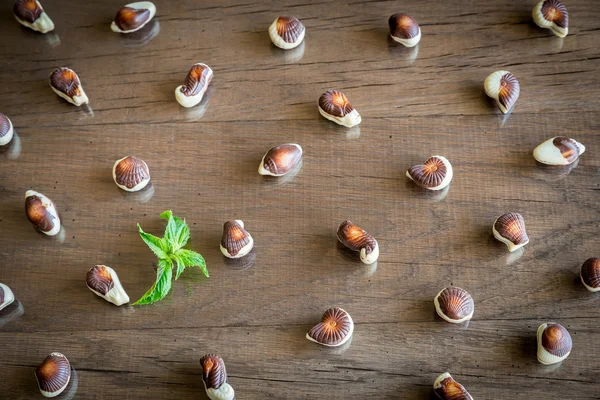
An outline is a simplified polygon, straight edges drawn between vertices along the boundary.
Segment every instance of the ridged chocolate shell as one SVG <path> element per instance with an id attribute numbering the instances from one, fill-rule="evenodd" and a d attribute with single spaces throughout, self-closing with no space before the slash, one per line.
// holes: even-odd
<path id="1" fill-rule="evenodd" d="M 506 114 L 515 105 L 520 93 L 520 86 L 516 77 L 511 73 L 507 71 L 496 71 L 487 77 L 484 83 L 484 87 L 487 95 L 496 100 L 501 111 Z"/>
<path id="2" fill-rule="evenodd" d="M 563 136 L 559 136 L 546 140 L 535 148 L 533 154 L 534 157 L 538 162 L 549 165 L 567 165 L 571 164 L 579 158 L 586 150 L 584 145 L 573 139 Z"/>
<path id="3" fill-rule="evenodd" d="M 390 33 L 393 37 L 405 39 L 410 39 L 416 37 L 420 33 L 420 29 L 418 24 L 415 19 L 408 15 L 403 13 L 397 13 L 390 16 L 388 21 Z"/>
<path id="4" fill-rule="evenodd" d="M 558 0 L 542 0 L 534 7 L 533 14 L 534 23 L 543 28 L 550 29 L 556 36 L 563 38 L 567 36 L 568 32 L 568 26 L 569 18 L 567 8 Z"/>
<path id="5" fill-rule="evenodd" d="M 89 288 L 103 295 L 105 295 L 114 287 L 114 283 L 110 271 L 106 267 L 102 265 L 98 265 L 89 270 L 86 275 L 86 283 Z"/>
<path id="6" fill-rule="evenodd" d="M 118 186 L 127 191 L 135 191 L 140 190 L 147 185 L 150 180 L 150 173 L 147 164 L 142 160 L 134 156 L 128 156 L 116 162 L 113 168 L 113 179 Z"/>
<path id="7" fill-rule="evenodd" d="M 140 28 L 144 24 L 150 19 L 151 13 L 149 9 L 136 9 L 131 7 L 125 6 L 118 10 L 116 15 L 114 19 L 114 22 L 118 28 L 122 31 L 129 31 Z"/>
<path id="8" fill-rule="evenodd" d="M 199 361 L 203 371 L 202 378 L 205 385 L 206 389 L 219 389 L 227 380 L 227 375 L 224 362 L 220 356 L 211 354 L 203 356 Z"/>
<path id="9" fill-rule="evenodd" d="M 295 43 L 305 30 L 305 26 L 303 25 L 301 21 L 294 17 L 287 17 L 283 16 L 278 18 L 276 23 L 277 33 L 284 41 L 288 43 Z"/>
<path id="10" fill-rule="evenodd" d="M 447 159 L 441 156 L 432 156 L 422 164 L 415 165 L 408 169 L 407 176 L 411 179 L 418 185 L 426 189 L 433 190 L 440 190 L 446 187 L 450 182 L 453 176 L 452 166 Z"/>
<path id="11" fill-rule="evenodd" d="M 444 289 L 437 295 L 434 301 L 438 315 L 449 322 L 456 323 L 463 322 L 470 319 L 474 311 L 474 301 L 470 294 L 465 290 L 459 287 L 452 286 Z"/>
<path id="12" fill-rule="evenodd" d="M 301 160 L 303 152 L 301 146 L 294 144 L 283 144 L 278 146 L 274 147 L 267 151 L 261 162 L 259 169 L 259 173 L 262 175 L 283 176 L 292 170 Z"/>
<path id="13" fill-rule="evenodd" d="M 332 347 L 339 346 L 348 341 L 353 332 L 354 324 L 349 314 L 341 308 L 336 307 L 327 310 L 323 315 L 321 322 L 312 328 L 307 334 L 308 339 L 323 345 Z"/>
<path id="14" fill-rule="evenodd" d="M 80 81 L 77 74 L 72 69 L 64 67 L 60 67 L 53 71 L 50 77 L 50 83 L 53 88 L 71 98 L 81 95 L 81 86 Z"/>
<path id="15" fill-rule="evenodd" d="M 327 113 L 336 117 L 342 117 L 352 112 L 354 109 L 346 97 L 342 92 L 335 90 L 328 90 L 320 96 L 319 101 L 319 107 Z"/>
<path id="16" fill-rule="evenodd" d="M 600 291 L 600 258 L 590 258 L 584 262 L 581 268 L 580 276 L 582 281 L 588 290 L 593 291 Z"/>
<path id="17" fill-rule="evenodd" d="M 526 232 L 525 223 L 523 217 L 518 213 L 506 213 L 499 217 L 495 222 L 493 228 L 493 232 L 495 237 L 509 246 L 509 250 L 513 251 L 529 242 L 529 239 Z"/>
<path id="18" fill-rule="evenodd" d="M 13 7 L 13 12 L 15 16 L 22 20 L 30 23 L 34 23 L 41 15 L 44 11 L 40 4 L 35 0 L 17 0 Z"/>
<path id="19" fill-rule="evenodd" d="M 244 228 L 243 222 L 239 220 L 232 220 L 225 223 L 223 228 L 223 232 L 221 240 L 221 248 L 227 252 L 225 255 L 231 258 L 236 258 L 247 254 L 251 249 L 251 245 L 253 244 L 253 240 L 251 236 Z"/>
<path id="20" fill-rule="evenodd" d="M 344 246 L 353 251 L 361 251 L 361 260 L 369 265 L 376 260 L 379 252 L 378 249 L 378 243 L 373 237 L 361 228 L 355 225 L 350 220 L 346 220 L 339 225 L 337 232 L 337 238 Z"/>
<path id="21" fill-rule="evenodd" d="M 569 354 L 572 348 L 572 339 L 569 333 L 562 325 L 551 323 L 546 326 L 541 336 L 542 345 L 545 350 L 556 357 L 563 357 L 568 354 Z"/>
<path id="22" fill-rule="evenodd" d="M 194 96 L 205 90 L 210 83 L 212 79 L 213 74 L 211 69 L 207 65 L 203 64 L 194 64 L 191 68 L 187 75 L 184 83 L 180 90 L 184 94 L 187 96 Z"/>
<path id="23" fill-rule="evenodd" d="M 71 367 L 67 358 L 60 353 L 51 353 L 36 370 L 35 373 L 40 391 L 45 397 L 54 397 L 62 393 L 67 386 L 71 377 Z"/>
<path id="24" fill-rule="evenodd" d="M 0 112 L 0 146 L 8 144 L 12 140 L 14 133 L 13 124 L 7 116 Z"/>
<path id="25" fill-rule="evenodd" d="M 14 302 L 15 299 L 12 291 L 8 286 L 1 283 L 0 284 L 0 310 L 1 310 L 7 307 Z"/>
<path id="26" fill-rule="evenodd" d="M 434 385 L 434 392 L 440 399 L 445 400 L 473 400 L 473 398 L 461 384 L 454 380 L 450 374 L 447 372 L 442 374 L 435 380 Z"/>
<path id="27" fill-rule="evenodd" d="M 27 217 L 37 230 L 49 235 L 52 236 L 58 233 L 60 229 L 60 219 L 53 203 L 49 198 L 40 193 L 31 190 L 26 192 L 25 209 Z"/>

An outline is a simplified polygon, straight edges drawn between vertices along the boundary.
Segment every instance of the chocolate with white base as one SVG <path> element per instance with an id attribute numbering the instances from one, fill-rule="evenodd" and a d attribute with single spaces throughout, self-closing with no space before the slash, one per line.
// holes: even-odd
<path id="1" fill-rule="evenodd" d="M 450 373 L 446 372 L 437 377 L 438 378 L 434 381 L 433 388 L 435 393 L 440 399 L 445 400 L 473 400 L 472 397 L 462 385 L 453 379 Z"/>
<path id="2" fill-rule="evenodd" d="M 113 179 L 119 188 L 129 192 L 134 192 L 142 190 L 151 180 L 148 166 L 143 160 L 133 156 L 128 156 L 116 161 L 112 171 Z"/>
<path id="3" fill-rule="evenodd" d="M 6 285 L 2 283 L 0 283 L 0 310 L 1 310 L 7 307 L 14 302 L 15 298 L 13 293 L 11 289 Z"/>
<path id="4" fill-rule="evenodd" d="M 537 329 L 537 341 L 538 343 L 537 358 L 540 363 L 547 365 L 558 363 L 566 359 L 569 355 L 572 349 L 572 339 L 570 334 L 562 325 L 554 323 L 544 323 Z"/>
<path id="5" fill-rule="evenodd" d="M 596 292 L 600 291 L 600 258 L 590 258 L 584 262 L 581 267 L 580 274 L 581 281 L 588 291 L 592 292 Z"/>
<path id="6" fill-rule="evenodd" d="M 269 149 L 262 159 L 258 169 L 259 174 L 279 177 L 287 174 L 301 161 L 303 153 L 301 145 L 290 143 L 277 146 Z"/>
<path id="7" fill-rule="evenodd" d="M 465 290 L 459 287 L 451 286 L 440 291 L 434 299 L 434 304 L 437 314 L 446 321 L 451 323 L 458 324 L 469 320 L 472 318 L 474 311 L 474 302 L 470 294 Z"/>
<path id="8" fill-rule="evenodd" d="M 488 76 L 484 82 L 484 90 L 487 95 L 495 100 L 502 113 L 507 114 L 514 106 L 520 94 L 520 86 L 516 77 L 508 71 L 496 71 Z"/>
<path id="9" fill-rule="evenodd" d="M 35 31 L 37 31 L 44 34 L 53 30 L 55 27 L 53 22 L 45 12 L 38 0 L 17 0 L 13 7 L 13 13 L 17 21 L 24 26 Z"/>
<path id="10" fill-rule="evenodd" d="M 534 149 L 533 156 L 538 162 L 549 165 L 569 165 L 576 161 L 586 150 L 584 145 L 571 138 L 560 136 L 546 140 Z"/>
<path id="11" fill-rule="evenodd" d="M 178 103 L 187 108 L 192 107 L 200 103 L 213 77 L 213 71 L 208 65 L 201 63 L 197 63 L 192 66 L 187 75 L 184 84 L 179 86 L 175 90 L 175 96 Z"/>
<path id="12" fill-rule="evenodd" d="M 227 382 L 227 375 L 224 361 L 217 355 L 210 354 L 203 356 L 200 360 L 200 364 L 202 368 L 202 379 L 209 399 L 214 400 L 233 400 L 235 395 L 234 390 Z"/>
<path id="13" fill-rule="evenodd" d="M 111 25 L 111 31 L 118 33 L 132 33 L 141 29 L 152 20 L 156 13 L 156 7 L 152 2 L 146 1 L 141 1 L 128 4 L 120 9 L 118 11 Z"/>
<path id="14" fill-rule="evenodd" d="M 11 120 L 7 116 L 0 112 L 0 146 L 6 145 L 12 140 L 14 133 L 13 126 Z"/>
<path id="15" fill-rule="evenodd" d="M 252 237 L 244 228 L 244 224 L 242 220 L 234 220 L 232 221 L 228 221 L 224 224 L 222 237 L 220 245 L 220 249 L 223 255 L 229 258 L 240 258 L 248 254 L 252 249 L 254 245 L 254 241 Z"/>
<path id="16" fill-rule="evenodd" d="M 379 250 L 377 241 L 368 233 L 359 227 L 353 224 L 350 220 L 347 220 L 342 222 L 338 228 L 337 235 L 338 240 L 346 247 L 350 250 L 360 252 L 360 259 L 365 264 L 371 264 L 378 260 Z"/>
<path id="17" fill-rule="evenodd" d="M 94 266 L 86 273 L 86 285 L 93 293 L 109 302 L 119 306 L 129 302 L 129 297 L 122 286 L 116 272 L 110 267 L 102 265 Z"/>
<path id="18" fill-rule="evenodd" d="M 75 106 L 80 106 L 84 104 L 88 104 L 89 100 L 81 85 L 78 75 L 71 68 L 61 67 L 56 69 L 51 73 L 49 81 L 52 90 L 59 96 Z"/>
<path id="19" fill-rule="evenodd" d="M 49 236 L 53 236 L 59 233 L 61 228 L 61 222 L 58 213 L 54 204 L 49 198 L 42 194 L 32 190 L 28 190 L 25 195 L 25 209 L 27 217 L 37 230 Z"/>
<path id="20" fill-rule="evenodd" d="M 353 320 L 347 312 L 340 308 L 336 307 L 327 310 L 323 315 L 321 321 L 316 325 L 307 333 L 306 338 L 310 341 L 329 347 L 337 347 L 342 345 L 350 339 L 353 333 L 354 327 Z"/>
<path id="21" fill-rule="evenodd" d="M 301 21 L 294 17 L 277 17 L 268 29 L 270 38 L 273 44 L 278 47 L 286 50 L 295 48 L 301 43 L 304 38 L 306 30 Z"/>
<path id="22" fill-rule="evenodd" d="M 569 18 L 567 8 L 558 0 L 541 0 L 534 8 L 532 14 L 534 22 L 542 28 L 549 29 L 558 37 L 563 38 L 567 36 L 568 32 L 568 26 Z"/>
<path id="23" fill-rule="evenodd" d="M 408 15 L 403 13 L 398 13 L 391 16 L 388 21 L 390 31 L 390 35 L 393 40 L 402 44 L 406 47 L 413 47 L 418 44 L 421 38 L 421 31 L 419 26 L 415 19 Z"/>
<path id="24" fill-rule="evenodd" d="M 518 213 L 506 213 L 496 219 L 493 225 L 492 231 L 495 238 L 505 244 L 506 244 L 510 252 L 513 252 L 526 245 L 530 242 L 526 232 L 524 218 Z"/>
<path id="25" fill-rule="evenodd" d="M 453 169 L 449 161 L 443 156 L 436 155 L 431 157 L 422 164 L 415 165 L 407 170 L 406 175 L 419 186 L 429 190 L 441 190 L 449 185 L 453 177 Z"/>
<path id="26" fill-rule="evenodd" d="M 41 394 L 45 397 L 50 398 L 58 396 L 65 390 L 69 383 L 71 376 L 71 367 L 67 358 L 62 353 L 54 352 L 48 356 L 36 370 L 35 374 Z"/>
<path id="27" fill-rule="evenodd" d="M 343 126 L 351 128 L 361 123 L 361 117 L 342 92 L 335 90 L 328 90 L 319 97 L 318 107 L 320 114 L 327 119 Z"/>

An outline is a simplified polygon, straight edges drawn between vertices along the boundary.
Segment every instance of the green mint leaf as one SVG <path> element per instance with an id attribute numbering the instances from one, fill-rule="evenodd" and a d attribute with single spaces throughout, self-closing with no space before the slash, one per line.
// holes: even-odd
<path id="1" fill-rule="evenodd" d="M 181 257 L 176 254 L 174 254 L 173 253 L 172 258 L 176 263 L 177 265 L 177 269 L 175 279 L 177 280 L 181 274 L 184 270 L 186 266 L 184 261 L 183 261 Z"/>
<path id="2" fill-rule="evenodd" d="M 200 268 L 205 276 L 209 278 L 209 275 L 204 258 L 200 254 L 190 250 L 185 249 L 181 249 L 177 252 L 177 256 L 181 258 L 182 262 L 184 263 L 186 267 L 191 267 L 196 266 Z"/>
<path id="3" fill-rule="evenodd" d="M 138 231 L 142 239 L 155 254 L 159 259 L 167 259 L 169 258 L 168 254 L 171 250 L 170 246 L 165 240 L 144 232 L 138 223 Z"/>
<path id="4" fill-rule="evenodd" d="M 172 214 L 172 210 L 168 210 L 160 214 L 160 217 L 167 220 L 167 225 L 165 229 L 164 238 L 170 242 L 173 249 L 177 248 L 177 243 L 175 239 L 176 234 L 177 226 Z"/>
<path id="5" fill-rule="evenodd" d="M 132 305 L 140 305 L 151 304 L 163 299 L 170 291 L 172 283 L 172 271 L 173 265 L 171 261 L 167 259 L 161 259 L 158 263 L 157 276 L 156 281 L 150 289 L 136 302 Z"/>
<path id="6" fill-rule="evenodd" d="M 186 224 L 185 220 L 182 220 L 174 216 L 177 226 L 177 230 L 175 236 L 175 240 L 178 246 L 177 250 L 183 248 L 187 243 L 189 239 L 190 235 L 190 227 Z"/>

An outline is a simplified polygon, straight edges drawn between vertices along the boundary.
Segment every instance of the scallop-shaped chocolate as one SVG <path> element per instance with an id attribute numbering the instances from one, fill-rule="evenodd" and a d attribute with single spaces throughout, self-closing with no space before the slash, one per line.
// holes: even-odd
<path id="1" fill-rule="evenodd" d="M 450 373 L 446 372 L 437 377 L 437 378 L 434 382 L 433 388 L 435 393 L 440 399 L 445 400 L 473 400 L 472 397 L 462 385 L 453 379 Z"/>
<path id="2" fill-rule="evenodd" d="M 306 336 L 308 340 L 315 342 L 324 346 L 333 347 L 341 346 L 349 340 L 353 334 L 354 326 L 353 320 L 346 311 L 338 307 L 334 307 L 325 311 L 320 322 L 311 329 Z"/>
<path id="3" fill-rule="evenodd" d="M 229 258 L 240 258 L 248 254 L 252 249 L 254 245 L 254 241 L 251 235 L 245 230 L 243 221 L 239 220 L 234 220 L 232 221 L 228 221 L 224 224 L 222 238 L 221 237 L 220 249 L 223 255 Z"/>
<path id="4" fill-rule="evenodd" d="M 192 66 L 187 75 L 184 84 L 177 87 L 175 91 L 175 96 L 178 103 L 187 108 L 192 107 L 200 103 L 213 77 L 213 71 L 208 65 L 201 63 L 197 63 Z"/>
<path id="5" fill-rule="evenodd" d="M 336 90 L 328 90 L 320 96 L 318 106 L 320 114 L 327 119 L 343 126 L 350 127 L 358 125 L 361 121 L 361 117 L 348 100 L 344 93 Z"/>
<path id="6" fill-rule="evenodd" d="M 487 95 L 495 100 L 500 110 L 505 114 L 509 112 L 512 109 L 518 98 L 520 93 L 520 86 L 516 77 L 511 73 L 507 71 L 496 71 L 487 77 L 484 83 L 484 88 Z"/>
<path id="7" fill-rule="evenodd" d="M 538 328 L 537 335 L 538 346 L 537 357 L 539 362 L 546 365 L 557 363 L 562 361 L 568 357 L 572 349 L 572 338 L 566 328 L 559 324 L 553 323 L 544 323 Z"/>
<path id="8" fill-rule="evenodd" d="M 156 7 L 152 2 L 146 1 L 141 1 L 128 4 L 117 11 L 117 13 L 111 25 L 111 31 L 119 33 L 131 33 L 141 29 L 152 20 L 156 13 Z"/>
<path id="9" fill-rule="evenodd" d="M 470 294 L 465 290 L 459 287 L 451 286 L 440 291 L 436 296 L 434 300 L 434 303 L 437 314 L 443 319 L 448 322 L 458 324 L 469 320 L 472 318 L 474 311 L 474 301 Z"/>
<path id="10" fill-rule="evenodd" d="M 55 397 L 59 395 L 65 390 L 69 383 L 71 376 L 71 367 L 67 358 L 62 353 L 54 352 L 48 356 L 36 370 L 35 374 L 41 394 L 45 397 Z"/>
<path id="11" fill-rule="evenodd" d="M 89 270 L 86 275 L 86 285 L 91 291 L 100 297 L 118 306 L 129 302 L 129 298 L 121 284 L 117 274 L 112 268 L 102 265 L 98 265 Z"/>
<path id="12" fill-rule="evenodd" d="M 283 144 L 269 149 L 262 159 L 258 169 L 259 174 L 279 177 L 287 174 L 301 161 L 303 152 L 302 147 L 297 144 L 290 143 L 288 144 Z"/>
<path id="13" fill-rule="evenodd" d="M 7 116 L 0 112 L 0 146 L 6 145 L 12 140 L 14 133 L 13 126 L 11 120 Z"/>
<path id="14" fill-rule="evenodd" d="M 275 19 L 269 28 L 269 36 L 274 45 L 283 49 L 291 49 L 296 47 L 301 43 L 304 38 L 306 30 L 301 21 L 294 17 L 287 17 L 283 16 Z"/>
<path id="15" fill-rule="evenodd" d="M 16 0 L 13 7 L 13 13 L 17 21 L 24 26 L 40 33 L 46 33 L 54 30 L 54 23 L 46 13 L 38 0 Z"/>
<path id="16" fill-rule="evenodd" d="M 497 218 L 493 225 L 493 234 L 496 239 L 507 245 L 510 252 L 513 252 L 529 243 L 529 239 L 526 232 L 524 218 L 518 213 L 514 213 L 507 213 Z"/>
<path id="17" fill-rule="evenodd" d="M 569 18 L 567 8 L 558 0 L 541 0 L 534 8 L 532 14 L 534 22 L 542 28 L 549 29 L 557 36 L 563 38 L 567 36 L 568 32 L 568 26 Z"/>
<path id="18" fill-rule="evenodd" d="M 534 149 L 533 156 L 538 162 L 549 165 L 569 165 L 576 161 L 586 150 L 584 145 L 569 137 L 559 136 L 546 140 Z"/>
<path id="19" fill-rule="evenodd" d="M 592 292 L 596 292 L 600 291 L 600 258 L 590 258 L 585 261 L 581 267 L 580 276 L 582 282 L 587 289 Z"/>
<path id="20" fill-rule="evenodd" d="M 418 44 L 421 38 L 421 31 L 419 26 L 415 19 L 408 15 L 403 13 L 397 13 L 390 16 L 388 21 L 390 30 L 390 35 L 394 41 L 398 42 L 407 47 L 413 47 Z"/>
<path id="21" fill-rule="evenodd" d="M 49 81 L 52 89 L 57 95 L 72 104 L 79 106 L 89 103 L 89 100 L 81 85 L 78 75 L 71 68 L 61 67 L 56 69 L 51 73 Z"/>
<path id="22" fill-rule="evenodd" d="M 360 258 L 363 263 L 368 264 L 372 264 L 377 260 L 379 253 L 378 243 L 373 237 L 361 228 L 355 225 L 350 220 L 346 220 L 339 225 L 337 232 L 337 238 L 344 246 L 351 250 L 360 252 Z"/>
<path id="23" fill-rule="evenodd" d="M 7 307 L 14 302 L 15 298 L 13 293 L 11 289 L 6 285 L 2 283 L 0 283 L 0 310 L 1 310 Z"/>
<path id="24" fill-rule="evenodd" d="M 202 377 L 206 392 L 208 396 L 211 400 L 232 400 L 234 397 L 234 390 L 227 382 L 227 375 L 224 362 L 220 356 L 211 354 L 203 356 L 200 360 L 200 364 L 203 370 Z"/>
<path id="25" fill-rule="evenodd" d="M 441 190 L 449 185 L 453 177 L 453 169 L 449 161 L 443 156 L 436 155 L 429 158 L 422 164 L 415 165 L 408 169 L 406 175 L 419 186 L 429 190 Z"/>
<path id="26" fill-rule="evenodd" d="M 53 236 L 59 233 L 61 223 L 58 213 L 54 204 L 49 198 L 42 194 L 32 190 L 28 190 L 25 195 L 25 209 L 27 217 L 37 230 L 49 236 Z"/>
<path id="27" fill-rule="evenodd" d="M 113 167 L 113 178 L 118 187 L 129 192 L 134 192 L 144 189 L 150 181 L 150 174 L 148 166 L 143 160 L 133 156 L 128 156 L 116 161 Z"/>

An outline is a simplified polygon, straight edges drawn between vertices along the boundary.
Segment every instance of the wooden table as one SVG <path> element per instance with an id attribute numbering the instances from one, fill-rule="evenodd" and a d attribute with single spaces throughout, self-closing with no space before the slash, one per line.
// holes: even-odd
<path id="1" fill-rule="evenodd" d="M 64 352 L 78 373 L 77 399 L 205 399 L 198 358 L 209 352 L 222 355 L 238 399 L 433 399 L 432 382 L 447 370 L 478 399 L 600 399 L 600 297 L 585 290 L 579 280 L 579 267 L 587 258 L 600 255 L 600 113 L 598 5 L 592 0 L 566 0 L 570 15 L 570 35 L 562 40 L 531 23 L 532 0 L 458 0 L 271 2 L 157 1 L 157 22 L 133 38 L 112 33 L 108 27 L 121 2 L 60 0 L 43 2 L 57 26 L 54 34 L 40 35 L 14 22 L 9 1 L 0 4 L 0 110 L 12 119 L 22 148 L 0 149 L 0 281 L 11 286 L 24 308 L 24 315 L 0 328 L 0 399 L 40 399 L 33 371 L 50 351 Z M 192 232 L 191 248 L 204 254 L 211 276 L 205 280 L 197 270 L 185 271 L 166 300 L 155 305 L 118 308 L 93 295 L 85 286 L 85 272 L 97 263 L 113 266 L 133 301 L 153 284 L 155 259 L 137 234 L 136 225 L 161 236 L 165 223 L 157 216 L 167 208 L 188 221 Z M 305 340 L 305 332 L 333 305 L 347 309 L 357 323 L 352 343 L 345 352 L 329 351 Z M 577 167 L 567 176 L 540 168 L 531 156 L 534 146 L 555 135 L 571 136 L 588 146 Z M 445 155 L 454 166 L 455 177 L 444 200 L 418 189 L 404 176 L 406 169 L 433 154 Z M 52 240 L 34 232 L 24 213 L 24 192 L 33 187 L 56 202 L 64 222 L 65 241 Z M 339 253 L 335 234 L 338 224 L 348 218 L 374 235 L 382 250 L 376 270 Z M 306 152 L 301 173 L 284 183 L 257 175 L 257 166 L 268 147 L 290 142 L 300 143 Z M 255 264 L 244 270 L 226 262 L 218 249 L 223 222 L 241 218 L 256 241 Z M 575 344 L 571 356 L 558 367 L 545 367 L 536 360 L 536 328 L 552 320 L 570 330 Z M 475 315 L 467 329 L 446 323 L 434 315 L 433 298 L 441 288 L 453 284 L 467 289 L 475 298 Z M 152 199 L 120 191 L 111 179 L 113 161 L 131 153 L 143 158 L 150 167 L 154 192 Z M 498 69 L 511 70 L 521 82 L 521 95 L 512 114 L 504 117 L 482 91 L 485 76 Z M 201 106 L 186 110 L 175 102 L 173 93 L 195 61 L 211 65 L 215 78 Z M 360 128 L 346 129 L 319 117 L 316 101 L 329 88 L 343 90 L 364 118 Z M 531 241 L 518 258 L 490 235 L 494 218 L 510 210 L 523 214 Z M 285 52 L 271 45 L 266 29 L 277 15 L 297 15 L 308 28 L 303 50 Z M 76 70 L 92 103 L 78 109 L 57 97 L 48 86 L 48 73 L 62 65 Z M 388 39 L 387 18 L 400 10 L 415 16 L 424 33 L 420 46 L 410 50 Z"/>

